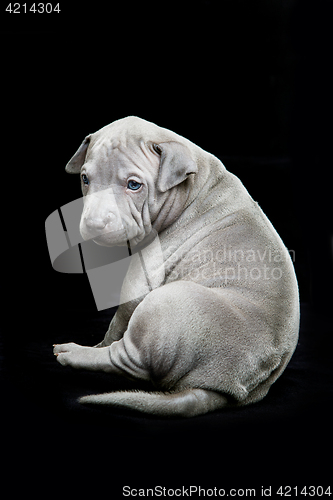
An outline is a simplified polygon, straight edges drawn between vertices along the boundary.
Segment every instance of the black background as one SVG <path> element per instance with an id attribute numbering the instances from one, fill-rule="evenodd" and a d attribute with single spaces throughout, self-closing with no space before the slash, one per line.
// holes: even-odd
<path id="1" fill-rule="evenodd" d="M 192 485 L 243 488 L 257 487 L 257 497 L 261 486 L 329 485 L 332 406 L 332 245 L 331 156 L 332 76 L 330 71 L 332 3 L 328 0 L 225 0 L 218 2 L 161 2 L 161 6 L 147 2 L 124 2 L 121 7 L 98 2 L 78 8 L 60 3 L 61 14 L 9 14 L 2 10 L 3 98 L 4 117 L 2 193 L 5 205 L 2 228 L 6 264 L 2 266 L 7 298 L 3 308 L 2 378 L 3 432 L 8 442 L 4 455 L 10 470 L 22 479 L 12 486 L 25 492 L 87 494 L 121 497 L 122 486 L 142 487 Z M 219 157 L 230 171 L 238 175 L 279 232 L 288 248 L 294 250 L 302 307 L 300 343 L 288 368 L 262 403 L 243 409 L 221 412 L 189 420 L 164 420 L 107 410 L 83 408 L 74 401 L 78 395 L 129 386 L 127 382 L 60 367 L 52 356 L 52 343 L 72 341 L 89 346 L 101 341 L 114 310 L 97 312 L 86 275 L 57 274 L 51 267 L 44 235 L 44 221 L 51 212 L 80 196 L 79 177 L 66 175 L 63 168 L 86 135 L 119 118 L 134 114 L 177 132 Z"/>

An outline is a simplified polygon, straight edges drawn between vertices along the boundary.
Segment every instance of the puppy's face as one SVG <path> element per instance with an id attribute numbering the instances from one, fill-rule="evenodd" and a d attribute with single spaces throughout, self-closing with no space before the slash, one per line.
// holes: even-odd
<path id="1" fill-rule="evenodd" d="M 91 239 L 103 246 L 125 245 L 130 240 L 134 246 L 150 234 L 154 221 L 159 228 L 173 222 L 180 214 L 183 208 L 193 181 L 191 174 L 197 174 L 197 165 L 192 156 L 186 140 L 169 131 L 137 117 L 128 117 L 117 121 L 86 137 L 78 150 L 66 166 L 67 173 L 80 173 L 84 204 L 80 227 L 81 236 L 86 240 Z M 179 194 L 175 198 L 175 188 Z M 165 201 L 170 197 L 169 204 Z"/>
<path id="2" fill-rule="evenodd" d="M 160 161 L 158 149 L 153 143 L 127 144 L 125 148 L 118 141 L 95 141 L 87 151 L 86 160 L 82 166 L 80 172 L 82 192 L 84 197 L 84 207 L 81 219 L 80 228 L 81 235 L 85 240 L 92 239 L 98 244 L 108 246 L 125 245 L 129 239 L 134 245 L 141 241 L 151 232 L 151 222 L 158 196 L 155 192 L 155 187 Z"/>

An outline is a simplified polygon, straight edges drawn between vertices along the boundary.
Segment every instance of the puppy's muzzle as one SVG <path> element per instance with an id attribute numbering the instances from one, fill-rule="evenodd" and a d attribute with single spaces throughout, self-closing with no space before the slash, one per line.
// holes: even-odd
<path id="1" fill-rule="evenodd" d="M 118 242 L 120 237 L 126 241 L 126 235 L 116 198 L 112 189 L 110 188 L 88 195 L 84 198 L 84 207 L 80 224 L 80 232 L 84 240 L 100 238 L 107 236 L 108 243 L 112 243 L 112 238 L 115 237 L 115 243 Z"/>

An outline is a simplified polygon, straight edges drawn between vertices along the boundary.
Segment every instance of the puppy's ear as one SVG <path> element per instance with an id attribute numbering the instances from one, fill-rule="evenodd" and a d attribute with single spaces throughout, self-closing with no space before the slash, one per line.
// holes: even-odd
<path id="1" fill-rule="evenodd" d="M 165 192 L 175 186 L 187 179 L 188 175 L 197 173 L 198 169 L 197 165 L 193 159 L 192 159 L 190 151 L 188 147 L 178 142 L 173 141 L 165 143 L 155 144 L 153 149 L 161 156 L 157 187 L 160 192 Z"/>
<path id="2" fill-rule="evenodd" d="M 86 154 L 87 149 L 89 145 L 91 137 L 91 135 L 88 135 L 84 140 L 77 151 L 67 164 L 65 168 L 65 172 L 73 174 L 79 173 L 82 166 L 85 160 Z"/>

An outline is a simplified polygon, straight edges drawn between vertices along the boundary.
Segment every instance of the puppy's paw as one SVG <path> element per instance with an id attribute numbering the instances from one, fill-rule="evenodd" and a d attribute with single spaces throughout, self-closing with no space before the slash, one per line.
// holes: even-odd
<path id="1" fill-rule="evenodd" d="M 60 364 L 64 366 L 69 365 L 75 368 L 78 367 L 77 363 L 79 356 L 77 356 L 78 351 L 84 348 L 72 342 L 71 343 L 61 344 L 55 344 L 53 347 L 53 352 L 57 359 Z"/>
<path id="2" fill-rule="evenodd" d="M 66 344 L 54 345 L 53 352 L 60 364 L 64 366 L 70 366 L 74 368 L 93 370 L 100 370 L 109 372 L 112 368 L 110 360 L 109 351 L 109 347 L 99 348 L 83 346 L 73 343 L 68 343 Z"/>

